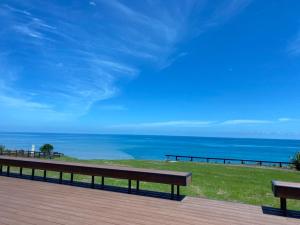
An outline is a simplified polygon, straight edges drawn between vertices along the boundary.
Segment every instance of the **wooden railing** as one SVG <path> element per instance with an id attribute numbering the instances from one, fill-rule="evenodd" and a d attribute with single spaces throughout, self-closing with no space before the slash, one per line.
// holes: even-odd
<path id="1" fill-rule="evenodd" d="M 0 150 L 0 155 L 11 156 L 20 157 L 37 158 L 58 158 L 63 156 L 63 153 L 55 152 L 51 153 L 50 155 L 44 152 L 39 151 L 35 151 L 21 150 Z"/>
<path id="2" fill-rule="evenodd" d="M 189 161 L 194 162 L 192 161 L 200 162 L 213 163 L 232 164 L 245 164 L 252 165 L 267 166 L 271 166 L 288 167 L 294 164 L 290 162 L 276 161 L 254 160 L 250 159 L 246 159 L 226 158 L 206 157 L 193 156 L 175 155 L 165 155 L 168 162 L 169 161 L 173 160 L 177 161 L 181 161 L 181 160 L 185 161 Z"/>

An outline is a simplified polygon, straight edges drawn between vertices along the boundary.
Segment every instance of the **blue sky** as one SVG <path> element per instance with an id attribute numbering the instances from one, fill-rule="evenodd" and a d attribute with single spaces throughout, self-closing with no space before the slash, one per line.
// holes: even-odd
<path id="1" fill-rule="evenodd" d="M 0 6 L 0 131 L 23 131 L 148 134 L 215 136 L 243 137 L 300 138 L 300 2 L 279 0 L 272 1 L 230 0 L 209 1 L 201 0 L 140 1 L 102 0 L 44 1 L 38 0 L 1 0 Z"/>

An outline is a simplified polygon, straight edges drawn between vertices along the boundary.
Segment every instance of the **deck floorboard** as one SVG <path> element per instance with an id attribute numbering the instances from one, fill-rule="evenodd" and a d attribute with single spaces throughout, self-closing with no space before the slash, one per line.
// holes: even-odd
<path id="1" fill-rule="evenodd" d="M 293 225 L 300 224 L 300 219 L 264 213 L 262 207 L 244 204 L 212 200 L 201 198 L 187 197 L 180 201 L 176 201 L 107 191 L 95 189 L 84 188 L 38 181 L 34 181 L 10 177 L 0 176 L 0 224 L 7 225 L 82 225 L 148 225 L 177 225 L 181 224 L 192 225 L 227 225 L 242 225 L 246 224 L 257 225 Z"/>

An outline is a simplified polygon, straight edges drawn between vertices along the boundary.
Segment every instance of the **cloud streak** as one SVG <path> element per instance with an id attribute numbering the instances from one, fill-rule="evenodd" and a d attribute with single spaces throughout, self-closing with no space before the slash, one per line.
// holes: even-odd
<path id="1" fill-rule="evenodd" d="M 259 125 L 270 124 L 283 123 L 287 122 L 298 121 L 297 120 L 289 118 L 280 118 L 276 120 L 268 120 L 246 119 L 238 119 L 221 121 L 217 121 L 195 120 L 174 120 L 170 121 L 150 122 L 140 123 L 126 124 L 112 125 L 111 128 L 139 128 L 143 129 L 148 128 L 162 128 L 166 127 L 173 128 L 202 128 L 226 126 L 240 126 Z"/>
<path id="2" fill-rule="evenodd" d="M 192 18 L 197 21 L 201 17 L 200 13 L 205 7 L 205 1 L 185 0 L 168 4 L 164 1 L 148 2 L 133 5 L 128 2 L 115 0 L 107 1 L 98 0 L 92 1 L 80 1 L 71 5 L 56 4 L 52 1 L 5 1 L 0 2 L 0 26 L 4 28 L 1 32 L 0 41 L 5 44 L 0 46 L 1 52 L 9 52 L 1 57 L 5 63 L 1 78 L 5 83 L 5 88 L 0 93 L 2 103 L 9 107 L 25 107 L 35 109 L 45 109 L 60 113 L 82 115 L 86 114 L 94 103 L 114 97 L 120 93 L 119 83 L 123 80 L 128 80 L 132 79 L 140 74 L 140 64 L 147 64 L 153 67 L 164 68 L 170 65 L 179 58 L 189 54 L 178 49 L 178 45 L 193 36 L 194 28 L 189 24 L 195 24 Z M 251 1 L 244 1 L 227 0 L 208 13 L 207 24 L 219 25 L 226 22 L 248 6 Z M 7 74 L 19 67 L 14 80 L 8 81 Z M 202 125 L 194 122 L 182 121 L 176 125 L 191 125 Z M 26 86 L 19 85 L 26 80 Z M 172 121 L 169 122 L 166 126 L 171 126 Z"/>

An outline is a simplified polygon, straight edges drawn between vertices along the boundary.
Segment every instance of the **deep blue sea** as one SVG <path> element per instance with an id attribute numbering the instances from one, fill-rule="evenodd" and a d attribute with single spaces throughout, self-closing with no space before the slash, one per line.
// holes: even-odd
<path id="1" fill-rule="evenodd" d="M 300 140 L 284 140 L 262 139 L 217 138 L 197 137 L 161 136 L 129 135 L 107 135 L 85 134 L 61 134 L 39 133 L 0 133 L 0 143 L 11 149 L 21 149 L 30 150 L 33 143 L 38 149 L 42 144 L 47 143 L 54 145 L 56 151 L 61 152 L 67 155 L 83 159 L 149 159 L 160 160 L 165 159 L 166 154 L 190 155 L 194 156 L 213 157 L 220 157 L 244 159 L 269 160 L 276 161 L 288 161 L 296 151 L 300 151 Z"/>

